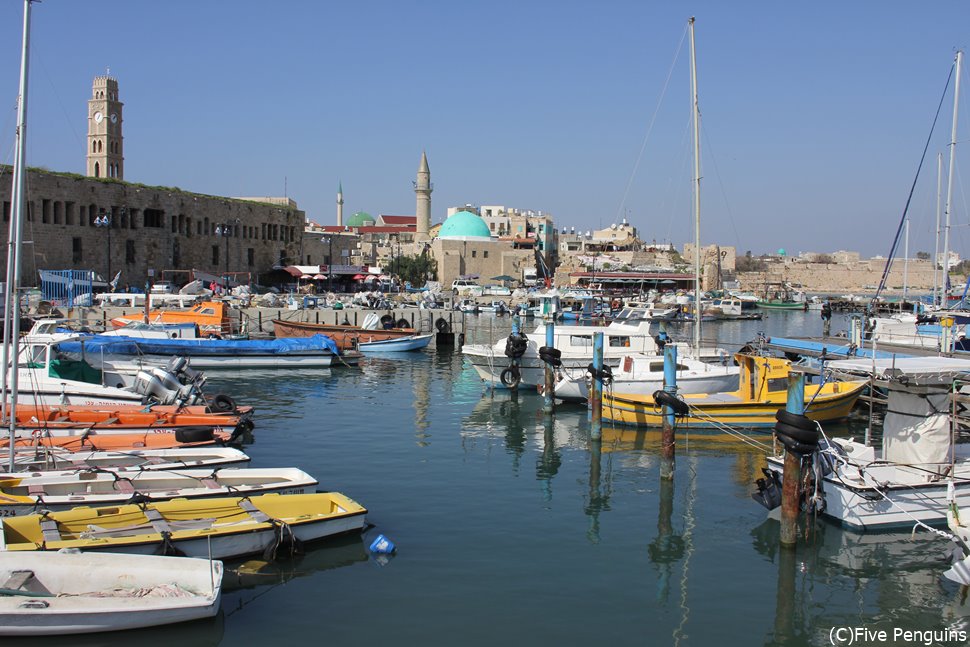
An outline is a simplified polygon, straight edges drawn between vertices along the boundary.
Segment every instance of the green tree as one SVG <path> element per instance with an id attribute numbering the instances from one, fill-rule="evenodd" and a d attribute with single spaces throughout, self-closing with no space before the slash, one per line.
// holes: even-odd
<path id="1" fill-rule="evenodd" d="M 916 258 L 920 260 L 930 260 L 931 256 L 930 253 L 924 251 L 920 251 L 916 253 Z"/>
<path id="2" fill-rule="evenodd" d="M 437 273 L 437 266 L 436 261 L 432 256 L 425 254 L 420 255 L 395 257 L 387 266 L 387 271 L 395 275 L 402 281 L 410 282 L 413 287 L 424 287 L 429 273 L 433 278 Z"/>

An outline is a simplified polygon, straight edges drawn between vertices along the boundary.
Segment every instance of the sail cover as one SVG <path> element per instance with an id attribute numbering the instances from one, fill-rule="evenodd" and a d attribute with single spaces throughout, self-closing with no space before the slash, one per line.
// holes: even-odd
<path id="1" fill-rule="evenodd" d="M 917 392 L 907 389 L 891 388 L 883 432 L 883 459 L 903 464 L 947 463 L 950 459 L 950 444 L 951 440 L 948 390 L 944 385 L 935 389 L 921 389 Z"/>

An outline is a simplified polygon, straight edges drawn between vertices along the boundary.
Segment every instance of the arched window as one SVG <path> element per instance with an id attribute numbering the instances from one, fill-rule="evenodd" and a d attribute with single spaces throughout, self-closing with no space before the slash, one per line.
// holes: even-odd
<path id="1" fill-rule="evenodd" d="M 94 177 L 100 177 L 100 168 L 99 163 L 96 162 L 94 166 Z"/>
<path id="2" fill-rule="evenodd" d="M 97 151 L 97 142 L 96 140 L 92 140 L 92 153 L 96 153 Z"/>

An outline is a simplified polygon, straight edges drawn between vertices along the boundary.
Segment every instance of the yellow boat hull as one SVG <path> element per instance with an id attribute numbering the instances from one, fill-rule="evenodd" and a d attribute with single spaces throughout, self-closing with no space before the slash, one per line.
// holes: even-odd
<path id="1" fill-rule="evenodd" d="M 685 423 L 693 427 L 716 427 L 726 425 L 731 427 L 754 428 L 770 428 L 774 426 L 776 412 L 786 407 L 787 391 L 767 392 L 765 399 L 726 401 L 725 394 L 687 394 L 681 397 L 692 408 Z M 824 421 L 838 420 L 848 416 L 867 382 L 863 381 L 825 383 L 818 391 L 813 385 L 806 387 L 805 403 L 807 416 L 813 420 Z M 638 426 L 658 427 L 663 425 L 663 408 L 655 403 L 652 396 L 613 393 L 603 395 L 602 418 L 618 424 Z"/>

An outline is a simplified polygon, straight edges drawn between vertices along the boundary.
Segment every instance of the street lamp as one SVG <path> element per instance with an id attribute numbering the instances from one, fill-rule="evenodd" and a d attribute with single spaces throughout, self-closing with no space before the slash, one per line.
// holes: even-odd
<path id="1" fill-rule="evenodd" d="M 94 221 L 94 225 L 99 228 L 106 228 L 106 244 L 107 274 L 106 281 L 110 287 L 111 279 L 111 254 L 110 235 L 112 222 L 109 214 L 103 209 L 99 209 L 99 217 L 96 217 Z"/>
<path id="2" fill-rule="evenodd" d="M 233 224 L 228 222 L 217 224 L 213 232 L 218 236 L 224 237 L 226 241 L 225 260 L 225 272 L 224 277 L 226 294 L 228 294 L 229 288 L 229 239 L 233 233 Z M 240 221 L 236 218 L 236 225 Z"/>
<path id="3" fill-rule="evenodd" d="M 328 267 L 328 292 L 332 292 L 333 259 L 332 252 L 333 236 L 326 236 L 321 238 L 321 242 L 328 245 L 329 250 L 328 251 L 327 263 Z"/>

